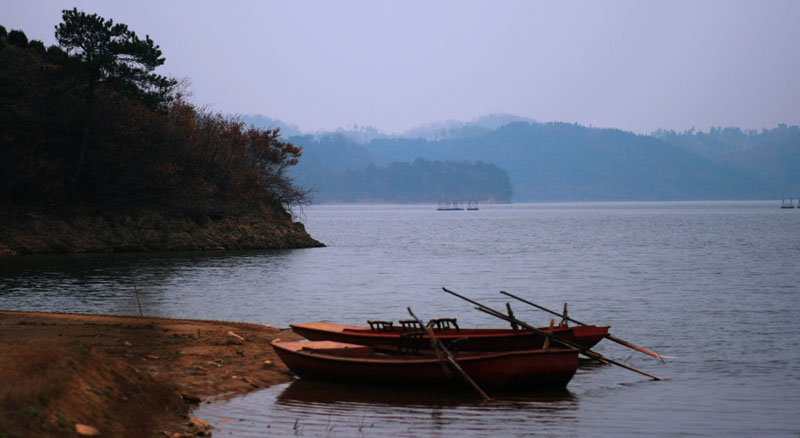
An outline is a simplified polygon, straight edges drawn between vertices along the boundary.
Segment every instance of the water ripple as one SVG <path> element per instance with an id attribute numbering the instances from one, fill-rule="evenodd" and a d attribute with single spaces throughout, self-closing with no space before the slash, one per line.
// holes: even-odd
<path id="1" fill-rule="evenodd" d="M 610 324 L 615 335 L 677 358 L 660 362 L 605 341 L 596 346 L 600 352 L 668 379 L 657 383 L 629 371 L 605 366 L 582 366 L 569 386 L 567 398 L 506 400 L 488 406 L 468 396 L 454 399 L 433 394 L 398 402 L 366 400 L 343 394 L 317 402 L 292 395 L 294 385 L 270 389 L 218 405 L 204 405 L 201 409 L 221 431 L 235 431 L 232 436 L 525 436 L 797 436 L 800 431 L 800 317 L 800 279 L 796 271 L 800 254 L 800 211 L 782 211 L 770 202 L 526 204 L 486 206 L 475 212 L 437 212 L 433 206 L 311 206 L 306 209 L 305 227 L 328 248 L 275 251 L 13 257 L 0 259 L 0 309 L 139 314 L 130 275 L 133 271 L 145 315 L 246 321 L 286 327 L 290 322 L 317 320 L 357 323 L 372 319 L 407 319 L 407 305 L 423 318 L 455 316 L 463 326 L 500 326 L 504 324 L 439 291 L 444 285 L 501 310 L 509 299 L 497 293 L 503 289 L 557 310 L 567 301 L 572 316 L 584 321 Z M 551 316 L 514 302 L 515 313 L 522 319 L 545 325 Z"/>

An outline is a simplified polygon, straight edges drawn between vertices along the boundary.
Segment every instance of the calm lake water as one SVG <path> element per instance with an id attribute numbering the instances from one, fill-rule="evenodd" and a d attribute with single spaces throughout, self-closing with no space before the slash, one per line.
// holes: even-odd
<path id="1" fill-rule="evenodd" d="M 26 257 L 0 258 L 0 309 L 125 314 L 139 314 L 130 278 L 133 271 L 146 315 L 246 321 L 285 327 L 292 322 L 320 320 L 360 324 L 369 319 L 406 319 L 408 305 L 422 318 L 457 317 L 461 325 L 502 327 L 505 323 L 473 310 L 470 305 L 440 291 L 443 285 L 495 308 L 503 308 L 508 299 L 497 292 L 504 289 L 556 310 L 568 301 L 572 318 L 612 326 L 611 333 L 675 358 L 661 362 L 603 340 L 595 350 L 667 379 L 659 383 L 621 368 L 584 364 L 564 392 L 534 393 L 483 404 L 471 394 L 446 394 L 326 385 L 300 381 L 263 390 L 233 400 L 201 406 L 195 414 L 217 426 L 216 436 L 462 436 L 800 436 L 800 210 L 780 210 L 777 202 L 698 202 L 694 203 L 598 203 L 483 205 L 479 211 L 435 211 L 435 206 L 310 206 L 300 217 L 313 236 L 329 246 L 325 248 L 279 251 Z M 512 303 L 518 318 L 545 326 L 551 317 L 521 303 Z"/>

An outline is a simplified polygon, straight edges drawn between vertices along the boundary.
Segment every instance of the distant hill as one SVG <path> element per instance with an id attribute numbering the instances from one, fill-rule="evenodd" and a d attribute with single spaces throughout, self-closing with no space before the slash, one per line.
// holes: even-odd
<path id="1" fill-rule="evenodd" d="M 459 138 L 473 137 L 487 134 L 509 123 L 518 122 L 536 123 L 535 120 L 507 114 L 491 114 L 470 122 L 455 121 L 451 120 L 427 124 L 404 131 L 400 136 L 377 136 L 374 138 L 390 138 L 423 139 L 431 141 Z"/>
<path id="2" fill-rule="evenodd" d="M 345 127 L 341 127 L 333 131 L 319 131 L 311 133 L 301 133 L 297 126 L 264 116 L 256 115 L 229 115 L 228 118 L 235 118 L 262 129 L 280 127 L 283 137 L 303 136 L 311 135 L 313 139 L 318 141 L 331 136 L 341 137 L 362 145 L 376 139 L 415 139 L 438 140 L 469 137 L 485 134 L 509 123 L 520 121 L 535 123 L 533 119 L 526 118 L 505 114 L 490 114 L 469 122 L 450 120 L 431 123 L 418 126 L 398 134 L 388 134 L 369 126 L 350 125 Z"/>
<path id="3" fill-rule="evenodd" d="M 765 196 L 770 190 L 765 183 L 728 164 L 716 163 L 699 155 L 649 136 L 643 136 L 612 129 L 598 129 L 563 123 L 544 124 L 515 122 L 481 136 L 432 142 L 421 140 L 374 140 L 365 148 L 380 159 L 406 160 L 416 156 L 442 160 L 480 160 L 493 163 L 507 171 L 511 179 L 515 201 L 648 200 L 735 199 L 751 199 Z"/>
<path id="4" fill-rule="evenodd" d="M 657 131 L 654 136 L 666 142 L 679 146 L 707 157 L 713 161 L 737 168 L 751 177 L 766 183 L 772 188 L 770 192 L 763 195 L 768 198 L 800 196 L 800 132 L 800 127 L 782 124 L 773 129 L 758 131 L 743 131 L 736 127 L 720 128 L 711 128 L 708 133 L 691 130 L 683 133 L 677 133 L 673 131 Z"/>
<path id="5" fill-rule="evenodd" d="M 336 186 L 341 200 L 346 186 L 339 178 L 348 170 L 363 170 L 370 166 L 381 169 L 393 163 L 411 163 L 419 157 L 430 161 L 482 163 L 490 163 L 507 172 L 513 192 L 513 201 L 666 200 L 768 199 L 800 195 L 800 175 L 797 171 L 800 146 L 800 127 L 781 125 L 772 130 L 744 131 L 738 128 L 713 128 L 708 132 L 692 130 L 684 132 L 659 131 L 650 135 L 639 135 L 614 129 L 600 129 L 565 123 L 540 123 L 506 115 L 494 115 L 471 122 L 443 122 L 409 130 L 401 136 L 378 135 L 370 128 L 358 128 L 372 140 L 366 142 L 341 130 L 334 133 L 289 138 L 291 142 L 304 146 L 303 158 L 292 174 L 300 183 L 317 189 L 317 200 L 326 199 L 326 187 Z"/>
<path id="6" fill-rule="evenodd" d="M 294 170 L 296 174 L 303 174 L 317 170 L 326 169 L 339 171 L 347 169 L 360 169 L 372 164 L 379 165 L 387 164 L 366 150 L 364 146 L 346 135 L 339 133 L 328 133 L 316 137 L 311 135 L 288 137 L 288 141 L 303 147 L 302 158 Z"/>
<path id="7" fill-rule="evenodd" d="M 365 168 L 316 173 L 310 178 L 316 181 L 314 198 L 316 202 L 393 202 L 398 203 L 467 201 L 471 200 L 485 202 L 510 202 L 512 191 L 507 173 L 494 165 L 482 162 L 475 163 L 444 161 L 430 161 L 419 158 L 410 163 L 402 162 L 393 162 L 385 166 L 370 165 Z M 302 180 L 301 184 L 310 180 Z"/>
<path id="8" fill-rule="evenodd" d="M 290 174 L 300 186 L 313 189 L 314 202 L 394 202 L 398 203 L 472 201 L 510 202 L 512 190 L 508 174 L 493 164 L 481 162 L 427 160 L 417 157 L 407 160 L 382 160 L 342 132 L 318 136 L 290 137 L 289 141 L 303 147 L 303 156 L 297 166 L 290 170 Z"/>
<path id="9" fill-rule="evenodd" d="M 758 131 L 754 130 L 744 131 L 737 127 L 712 127 L 707 133 L 693 129 L 680 133 L 673 131 L 657 130 L 652 136 L 668 143 L 679 146 L 715 161 L 720 161 L 728 159 L 738 154 L 758 147 L 770 145 L 788 138 L 796 138 L 800 133 L 800 127 L 780 124 L 775 128 Z"/>
<path id="10" fill-rule="evenodd" d="M 724 161 L 744 171 L 753 176 L 769 182 L 778 189 L 773 193 L 774 197 L 791 197 L 800 198 L 800 131 L 777 140 L 760 146 L 747 149 L 727 157 Z"/>
<path id="11" fill-rule="evenodd" d="M 291 137 L 288 140 L 303 148 L 302 157 L 294 168 L 289 170 L 289 174 L 295 181 L 297 185 L 313 190 L 312 194 L 314 201 L 318 203 L 336 200 L 344 202 L 345 199 L 352 201 L 356 200 L 357 193 L 361 193 L 361 187 L 355 186 L 348 192 L 344 189 L 345 172 L 351 170 L 358 170 L 373 166 L 385 164 L 372 155 L 361 145 L 354 140 L 340 133 L 322 135 L 319 139 L 311 135 Z M 376 200 L 376 195 L 368 197 Z"/>

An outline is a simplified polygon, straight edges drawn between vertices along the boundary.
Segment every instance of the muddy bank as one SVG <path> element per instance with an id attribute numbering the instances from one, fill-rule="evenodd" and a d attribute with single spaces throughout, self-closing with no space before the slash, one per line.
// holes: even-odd
<path id="1" fill-rule="evenodd" d="M 21 208 L 4 206 L 4 211 L 0 215 L 0 256 L 5 255 L 43 253 L 91 253 L 145 251 L 169 251 L 243 249 L 279 249 L 317 247 L 325 245 L 310 237 L 302 223 L 293 221 L 291 216 L 279 207 L 263 207 L 246 213 L 231 215 L 198 214 L 194 215 L 171 215 L 158 210 L 117 211 L 112 213 L 97 212 L 86 208 L 71 208 L 67 211 L 48 211 L 42 208 Z"/>
<path id="2" fill-rule="evenodd" d="M 59 437 L 80 436 L 75 428 L 85 425 L 96 429 L 101 436 L 133 437 L 187 435 L 197 433 L 202 427 L 190 425 L 188 415 L 191 409 L 202 401 L 242 394 L 293 379 L 269 345 L 273 339 L 299 339 L 291 330 L 246 323 L 118 316 L 0 311 L 0 428 L 0 437 Z"/>

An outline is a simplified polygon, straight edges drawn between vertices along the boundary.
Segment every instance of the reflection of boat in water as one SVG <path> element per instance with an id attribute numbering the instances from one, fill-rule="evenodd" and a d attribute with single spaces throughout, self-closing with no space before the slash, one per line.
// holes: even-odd
<path id="1" fill-rule="evenodd" d="M 422 388 L 409 387 L 377 388 L 374 385 L 330 382 L 304 379 L 299 379 L 290 383 L 277 397 L 278 402 L 284 404 L 324 404 L 345 403 L 377 405 L 391 405 L 407 407 L 414 406 L 432 406 L 441 407 L 450 406 L 473 405 L 479 406 L 484 405 L 483 401 L 475 397 L 474 392 L 469 390 L 459 391 L 439 391 Z M 499 394 L 499 401 L 519 401 L 545 403 L 577 402 L 577 398 L 565 388 L 553 388 L 528 393 L 510 394 Z M 564 409 L 562 404 L 558 409 Z"/>

